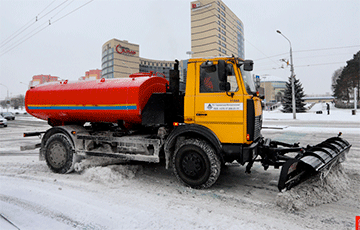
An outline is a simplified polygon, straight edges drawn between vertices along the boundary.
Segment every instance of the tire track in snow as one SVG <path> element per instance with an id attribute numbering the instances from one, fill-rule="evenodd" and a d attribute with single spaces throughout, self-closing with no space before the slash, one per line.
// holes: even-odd
<path id="1" fill-rule="evenodd" d="M 13 205 L 20 207 L 25 210 L 30 211 L 43 216 L 46 217 L 50 217 L 51 219 L 55 219 L 56 221 L 61 222 L 73 228 L 86 229 L 91 229 L 98 230 L 107 229 L 107 227 L 103 226 L 84 223 L 80 221 L 76 220 L 75 220 L 69 216 L 62 214 L 64 213 L 54 211 L 45 207 L 29 201 L 10 196 L 8 196 L 0 194 L 0 201 Z"/>

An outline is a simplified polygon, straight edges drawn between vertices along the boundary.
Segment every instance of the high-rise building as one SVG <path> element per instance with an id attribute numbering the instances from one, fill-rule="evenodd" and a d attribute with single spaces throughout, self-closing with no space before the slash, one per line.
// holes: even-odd
<path id="1" fill-rule="evenodd" d="M 220 0 L 199 0 L 191 2 L 191 41 L 192 57 L 230 56 L 234 55 L 241 58 L 245 58 L 244 45 L 244 26 L 241 20 Z"/>

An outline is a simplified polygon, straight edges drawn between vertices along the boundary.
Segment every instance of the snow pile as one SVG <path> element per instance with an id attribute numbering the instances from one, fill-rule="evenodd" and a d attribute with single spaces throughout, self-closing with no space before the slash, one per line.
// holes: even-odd
<path id="1" fill-rule="evenodd" d="M 117 164 L 127 162 L 127 161 L 122 159 L 109 157 L 99 157 L 93 156 L 95 157 L 89 157 L 81 160 L 80 162 L 76 163 L 75 163 L 74 167 L 75 171 L 79 172 L 87 168 L 99 166 L 104 166 Z"/>
<path id="2" fill-rule="evenodd" d="M 341 164 L 336 164 L 329 171 L 317 174 L 310 178 L 306 181 L 298 185 L 290 190 L 283 193 L 278 193 L 276 200 L 277 205 L 284 209 L 291 211 L 296 210 L 303 210 L 310 206 L 318 206 L 322 204 L 330 203 L 335 202 L 342 198 L 346 195 L 351 195 L 347 192 L 350 187 L 350 180 Z"/>
<path id="3" fill-rule="evenodd" d="M 126 179 L 131 179 L 135 177 L 137 173 L 142 173 L 142 167 L 139 165 L 110 165 L 112 166 L 102 167 L 95 167 L 87 169 L 83 174 L 85 180 L 89 181 L 93 181 L 99 183 L 106 184 L 110 184 L 117 183 L 115 184 L 123 183 L 125 178 Z"/>
<path id="4" fill-rule="evenodd" d="M 352 109 L 341 109 L 333 107 L 330 103 L 330 113 L 331 114 L 327 115 L 326 108 L 326 104 L 322 103 L 316 103 L 308 112 L 302 113 L 296 113 L 296 121 L 333 121 L 340 122 L 338 121 L 351 122 L 358 122 L 360 115 L 359 111 L 354 115 L 352 115 Z M 270 111 L 263 111 L 263 118 L 266 122 L 266 120 L 273 120 L 286 121 L 293 120 L 293 113 L 285 113 L 281 112 L 281 106 L 280 108 Z M 319 110 L 324 112 L 321 114 L 315 114 Z"/>

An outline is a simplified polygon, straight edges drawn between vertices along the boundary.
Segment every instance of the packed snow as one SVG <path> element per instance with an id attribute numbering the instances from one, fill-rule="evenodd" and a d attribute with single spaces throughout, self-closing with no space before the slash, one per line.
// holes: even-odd
<path id="1" fill-rule="evenodd" d="M 88 159 L 82 163 L 83 171 L 63 175 L 52 173 L 47 167 L 45 162 L 38 159 L 38 150 L 19 152 L 19 145 L 40 142 L 36 137 L 22 140 L 21 136 L 24 131 L 42 131 L 48 128 L 45 121 L 31 127 L 16 123 L 22 121 L 39 122 L 28 115 L 18 115 L 15 121 L 10 122 L 8 128 L 0 128 L 0 229 L 187 229 L 355 229 L 355 217 L 360 215 L 360 114 L 352 115 L 351 111 L 331 108 L 328 116 L 323 104 L 316 104 L 308 113 L 298 114 L 296 120 L 292 120 L 292 114 L 285 114 L 278 111 L 264 111 L 263 124 L 263 135 L 277 140 L 315 144 L 342 131 L 343 137 L 353 144 L 346 161 L 336 166 L 326 175 L 318 175 L 289 191 L 278 193 L 277 182 L 280 170 L 272 168 L 265 171 L 260 164 L 255 164 L 251 174 L 245 174 L 245 168 L 235 163 L 226 165 L 214 187 L 204 190 L 194 190 L 178 182 L 172 171 L 167 169 L 161 164 L 115 162 L 111 159 Z M 323 114 L 315 114 L 318 110 L 323 110 Z"/>

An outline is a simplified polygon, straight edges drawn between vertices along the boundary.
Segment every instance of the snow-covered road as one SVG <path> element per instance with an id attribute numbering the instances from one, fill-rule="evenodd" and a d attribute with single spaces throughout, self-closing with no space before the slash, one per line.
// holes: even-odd
<path id="1" fill-rule="evenodd" d="M 35 138 L 21 139 L 21 133 L 25 131 L 40 131 L 47 128 L 46 123 L 32 127 L 23 121 L 32 119 L 25 116 L 9 124 L 9 128 L 0 128 L 0 213 L 21 229 L 227 229 L 354 229 L 356 215 L 360 215 L 360 133 L 360 115 L 348 118 L 346 113 L 328 123 L 311 114 L 304 119 L 300 116 L 295 122 L 281 114 L 266 112 L 264 118 L 264 126 L 280 127 L 284 129 L 263 129 L 263 135 L 277 140 L 315 144 L 336 134 L 340 128 L 344 136 L 353 146 L 347 157 L 347 161 L 342 164 L 347 176 L 348 189 L 330 203 L 318 204 L 314 207 L 308 206 L 297 210 L 280 207 L 277 202 L 282 194 L 278 193 L 276 185 L 280 170 L 271 168 L 265 172 L 259 164 L 254 166 L 250 175 L 244 173 L 245 167 L 237 165 L 227 165 L 216 184 L 208 190 L 195 190 L 184 186 L 177 181 L 171 170 L 166 170 L 163 165 L 151 164 L 129 164 L 90 168 L 81 173 L 73 173 L 64 175 L 52 173 L 47 167 L 45 162 L 38 161 L 37 151 L 32 150 L 21 154 L 18 148 L 21 144 L 39 141 Z M 0 217 L 0 229 L 17 229 L 15 228 Z M 306 195 L 297 198 L 298 203 L 307 199 Z M 336 123 L 336 128 L 331 127 L 331 123 Z"/>

